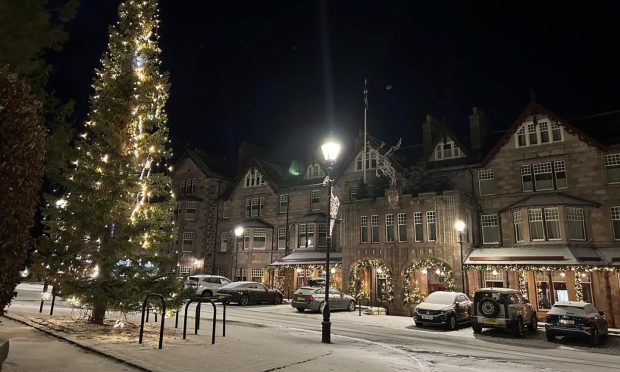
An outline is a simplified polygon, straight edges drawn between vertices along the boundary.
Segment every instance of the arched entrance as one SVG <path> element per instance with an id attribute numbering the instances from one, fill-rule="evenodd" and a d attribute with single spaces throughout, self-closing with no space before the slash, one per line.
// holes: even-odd
<path id="1" fill-rule="evenodd" d="M 419 303 L 429 294 L 438 290 L 444 290 L 453 291 L 456 287 L 452 268 L 446 263 L 437 259 L 432 258 L 430 259 L 423 259 L 416 262 L 412 262 L 406 266 L 403 272 L 404 284 L 404 301 L 405 305 L 410 305 Z"/>
<path id="2" fill-rule="evenodd" d="M 367 258 L 359 261 L 352 265 L 349 278 L 349 292 L 356 298 L 368 297 L 372 303 L 377 305 L 391 303 L 394 297 L 393 286 L 393 279 L 392 270 L 380 259 Z"/>

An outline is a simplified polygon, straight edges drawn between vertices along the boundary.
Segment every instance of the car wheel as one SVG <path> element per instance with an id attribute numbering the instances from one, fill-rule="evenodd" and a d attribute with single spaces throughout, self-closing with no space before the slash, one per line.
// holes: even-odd
<path id="1" fill-rule="evenodd" d="M 453 315 L 449 315 L 447 319 L 446 326 L 447 330 L 449 330 L 451 331 L 456 329 L 456 317 Z"/>
<path id="2" fill-rule="evenodd" d="M 304 310 L 306 309 L 297 307 L 296 310 L 301 313 L 302 312 L 306 311 Z"/>
<path id="3" fill-rule="evenodd" d="M 500 305 L 493 299 L 489 298 L 484 298 L 486 299 L 481 300 L 479 304 L 478 305 L 478 311 L 485 317 L 494 317 L 499 313 L 500 309 Z"/>
<path id="4" fill-rule="evenodd" d="M 599 336 L 598 329 L 596 328 L 592 328 L 590 338 L 590 345 L 593 346 L 597 346 L 599 343 Z"/>
<path id="5" fill-rule="evenodd" d="M 350 301 L 348 307 L 348 311 L 352 311 L 351 312 L 355 310 L 356 306 L 354 301 Z"/>
<path id="6" fill-rule="evenodd" d="M 473 323 L 472 321 L 472 329 L 475 334 L 481 333 L 482 331 L 482 326 L 481 326 L 477 323 Z"/>
<path id="7" fill-rule="evenodd" d="M 513 326 L 513 335 L 516 337 L 523 337 L 524 333 L 524 326 L 522 318 L 518 318 L 516 322 Z"/>
<path id="8" fill-rule="evenodd" d="M 546 336 L 547 340 L 551 342 L 555 340 L 555 335 L 549 332 L 546 332 Z"/>
<path id="9" fill-rule="evenodd" d="M 203 297 L 213 297 L 213 294 L 211 290 L 204 290 L 201 295 Z"/>
<path id="10" fill-rule="evenodd" d="M 246 294 L 242 295 L 239 301 L 239 305 L 244 306 L 248 305 L 249 301 L 249 298 Z"/>
<path id="11" fill-rule="evenodd" d="M 325 307 L 325 303 L 323 301 L 319 306 L 319 312 L 322 313 L 323 313 Z"/>
<path id="12" fill-rule="evenodd" d="M 528 326 L 528 330 L 531 332 L 536 332 L 538 327 L 537 317 L 534 313 L 531 318 L 530 323 Z"/>
<path id="13" fill-rule="evenodd" d="M 415 322 L 415 326 L 417 327 L 421 327 L 420 328 L 424 326 L 424 324 L 420 322 Z"/>

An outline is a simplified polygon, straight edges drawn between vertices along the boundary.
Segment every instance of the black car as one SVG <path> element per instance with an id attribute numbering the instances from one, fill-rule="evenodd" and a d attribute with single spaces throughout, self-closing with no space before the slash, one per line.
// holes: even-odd
<path id="1" fill-rule="evenodd" d="M 233 282 L 221 287 L 216 290 L 215 296 L 228 303 L 233 302 L 243 306 L 250 304 L 260 304 L 264 303 L 275 304 L 279 304 L 283 302 L 283 295 L 280 291 L 269 289 L 261 283 L 255 282 L 241 281 L 243 282 Z"/>
<path id="2" fill-rule="evenodd" d="M 597 311 L 595 307 L 590 303 L 569 301 L 571 302 L 559 302 L 555 303 L 546 316 L 546 321 L 545 330 L 548 341 L 553 341 L 558 336 L 584 336 L 588 338 L 591 345 L 596 346 L 599 342 L 599 337 L 608 334 L 608 328 L 607 321 L 602 311 Z"/>
<path id="3" fill-rule="evenodd" d="M 441 325 L 450 330 L 454 330 L 457 326 L 457 324 L 470 323 L 470 318 L 472 303 L 464 293 L 441 291 L 437 291 L 432 293 L 422 302 L 415 307 L 413 316 L 416 326 L 420 327 L 426 325 Z"/>

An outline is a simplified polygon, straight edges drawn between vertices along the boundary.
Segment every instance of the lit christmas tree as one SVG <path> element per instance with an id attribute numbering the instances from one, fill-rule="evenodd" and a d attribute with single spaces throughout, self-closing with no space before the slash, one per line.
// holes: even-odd
<path id="1" fill-rule="evenodd" d="M 55 200 L 50 200 L 46 210 L 47 241 L 39 250 L 39 264 L 46 268 L 51 279 L 64 297 L 74 299 L 92 310 L 91 321 L 102 325 L 107 309 L 126 312 L 138 309 L 147 293 L 154 292 L 179 299 L 181 292 L 179 281 L 165 275 L 164 265 L 173 234 L 171 227 L 173 198 L 167 162 L 171 156 L 164 108 L 168 95 L 167 75 L 159 70 L 158 21 L 157 0 L 128 0 L 119 5 L 119 19 L 116 25 L 111 27 L 108 49 L 101 61 L 101 67 L 97 70 L 93 86 L 94 92 L 90 99 L 90 112 L 83 132 L 76 142 L 77 156 L 65 180 L 63 196 Z"/>

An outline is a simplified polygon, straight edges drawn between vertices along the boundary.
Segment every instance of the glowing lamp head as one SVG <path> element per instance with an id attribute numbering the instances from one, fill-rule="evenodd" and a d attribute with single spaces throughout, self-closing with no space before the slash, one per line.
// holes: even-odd
<path id="1" fill-rule="evenodd" d="M 237 226 L 234 230 L 235 236 L 240 237 L 243 235 L 244 231 L 243 227 L 241 226 Z"/>
<path id="2" fill-rule="evenodd" d="M 465 228 L 465 224 L 464 222 L 459 220 L 459 221 L 456 222 L 454 226 L 457 231 L 459 232 L 463 232 Z"/>
<path id="3" fill-rule="evenodd" d="M 321 147 L 324 157 L 327 162 L 331 163 L 335 162 L 338 156 L 341 149 L 341 145 L 337 142 L 332 139 L 330 139 L 324 143 Z"/>

